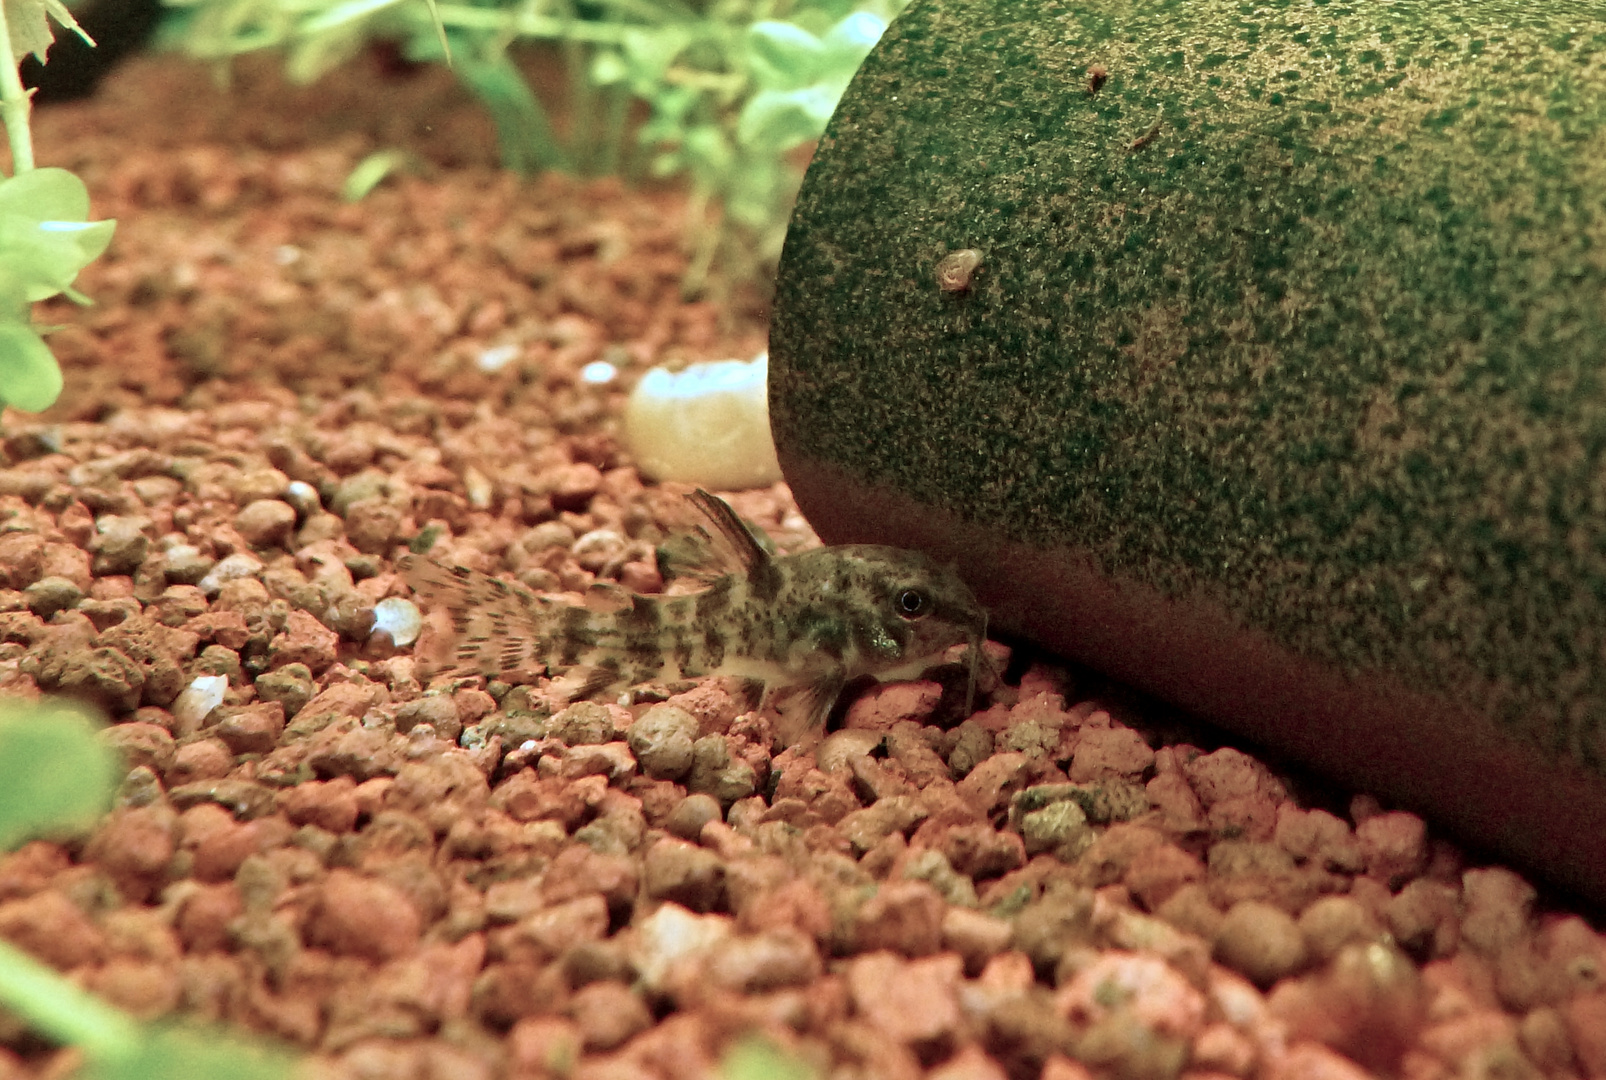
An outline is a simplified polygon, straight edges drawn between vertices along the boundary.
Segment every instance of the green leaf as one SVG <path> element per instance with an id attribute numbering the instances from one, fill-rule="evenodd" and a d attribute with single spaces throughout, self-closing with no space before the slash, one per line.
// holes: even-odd
<path id="1" fill-rule="evenodd" d="M 621 44 L 629 85 L 634 94 L 656 103 L 658 97 L 670 89 L 665 84 L 666 72 L 692 40 L 692 32 L 686 27 L 677 24 L 647 29 L 630 29 L 624 33 Z"/>
<path id="2" fill-rule="evenodd" d="M 54 356 L 39 335 L 26 323 L 0 322 L 0 405 L 11 405 L 26 412 L 40 412 L 54 404 L 63 389 L 63 376 Z M 0 773 L 4 773 L 4 766 L 0 763 Z M 0 802 L 6 797 L 0 793 Z"/>
<path id="3" fill-rule="evenodd" d="M 735 152 L 720 126 L 711 124 L 697 125 L 687 132 L 683 144 L 682 151 L 694 175 L 705 184 L 712 185 L 728 173 L 734 161 Z"/>
<path id="4" fill-rule="evenodd" d="M 356 23 L 381 10 L 401 2 L 401 0 L 343 0 L 308 19 L 298 27 L 298 32 L 305 35 L 315 35 Z"/>
<path id="5" fill-rule="evenodd" d="M 37 169 L 0 181 L 0 219 L 19 217 L 36 222 L 47 220 L 86 220 L 91 203 L 87 188 L 79 178 L 65 169 L 49 167 Z"/>
<path id="6" fill-rule="evenodd" d="M 763 20 L 752 25 L 747 32 L 748 66 L 751 74 L 760 87 L 779 90 L 797 89 L 815 81 L 819 74 L 825 54 L 820 39 L 803 28 L 790 23 L 772 20 Z"/>
<path id="7" fill-rule="evenodd" d="M 135 1053 L 89 1062 L 82 1075 L 88 1080 L 213 1080 L 285 1080 L 292 1075 L 293 1059 L 284 1053 L 241 1039 L 210 1032 L 165 1026 L 146 1029 Z"/>
<path id="8" fill-rule="evenodd" d="M 84 41 L 93 46 L 95 42 L 82 29 L 61 0 L 0 0 L 4 4 L 8 31 L 13 57 L 19 58 L 31 52 L 40 64 L 46 63 L 48 50 L 54 40 L 47 14 L 65 27 L 75 31 Z"/>
<path id="9" fill-rule="evenodd" d="M 600 49 L 593 58 L 589 74 L 590 81 L 597 86 L 611 86 L 625 81 L 629 74 L 629 70 L 625 60 L 618 51 L 610 49 Z"/>
<path id="10" fill-rule="evenodd" d="M 788 1053 L 763 1037 L 749 1036 L 735 1043 L 726 1053 L 720 1064 L 719 1073 L 721 1080 L 816 1080 L 819 1072 L 807 1062 Z"/>
<path id="11" fill-rule="evenodd" d="M 96 738 L 97 725 L 85 709 L 67 701 L 0 700 L 0 850 L 9 849 L 28 836 L 53 829 L 77 827 L 91 823 L 107 806 L 115 784 L 118 764 L 115 753 Z M 13 336 L 18 327 L 0 323 L 0 341 Z M 9 399 L 13 388 L 10 377 L 0 377 Z M 54 367 L 54 359 L 39 341 L 45 359 Z"/>
<path id="12" fill-rule="evenodd" d="M 369 36 L 363 25 L 341 24 L 309 36 L 298 35 L 289 48 L 286 63 L 286 73 L 292 82 L 298 85 L 308 85 L 359 56 L 367 45 Z"/>
<path id="13" fill-rule="evenodd" d="M 111 239 L 116 221 L 87 222 L 89 195 L 81 180 L 60 168 L 41 168 L 0 181 L 0 268 L 24 287 L 28 301 L 42 300 L 68 289 L 82 268 L 103 253 Z"/>
<path id="14" fill-rule="evenodd" d="M 754 96 L 743 109 L 737 123 L 737 139 L 743 147 L 751 150 L 781 153 L 821 135 L 840 97 L 839 87 L 811 86 L 802 89 L 789 91 L 765 90 Z"/>
<path id="15" fill-rule="evenodd" d="M 348 175 L 342 186 L 341 198 L 347 202 L 357 202 L 364 198 L 390 175 L 398 170 L 406 168 L 413 162 L 410 152 L 397 149 L 386 149 L 369 154 L 358 163 Z"/>
<path id="16" fill-rule="evenodd" d="M 849 15 L 832 27 L 822 40 L 824 59 L 821 70 L 826 77 L 850 78 L 879 40 L 887 27 L 887 22 L 867 11 L 860 11 Z"/>

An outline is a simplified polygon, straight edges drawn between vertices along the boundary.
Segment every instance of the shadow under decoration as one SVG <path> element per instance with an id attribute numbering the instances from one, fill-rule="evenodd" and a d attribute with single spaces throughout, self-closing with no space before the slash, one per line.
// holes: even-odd
<path id="1" fill-rule="evenodd" d="M 1597 901 L 1606 900 L 1606 54 L 1606 20 L 1597 4 L 1457 0 L 1431 5 L 1282 4 L 1248 8 L 1234 2 L 917 0 L 893 25 L 851 85 L 808 170 L 782 259 L 771 339 L 771 415 L 781 463 L 802 508 L 826 541 L 912 545 L 956 563 L 1003 628 L 1029 637 L 1433 819 Z"/>

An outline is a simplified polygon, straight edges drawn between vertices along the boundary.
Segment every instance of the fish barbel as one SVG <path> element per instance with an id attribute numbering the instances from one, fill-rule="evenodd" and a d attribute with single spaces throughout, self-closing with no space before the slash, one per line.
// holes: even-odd
<path id="1" fill-rule="evenodd" d="M 969 644 L 972 688 L 986 624 L 985 613 L 958 575 L 917 552 L 876 545 L 843 545 L 776 558 L 768 553 L 726 502 L 700 489 L 687 498 L 708 522 L 658 549 L 664 576 L 691 576 L 708 583 L 702 591 L 676 596 L 645 596 L 613 587 L 613 611 L 541 597 L 485 574 L 409 555 L 399 563 L 409 584 L 426 602 L 449 609 L 454 630 L 454 673 L 525 679 L 542 672 L 579 678 L 571 700 L 654 680 L 670 683 L 707 676 L 733 676 L 764 683 L 762 706 L 776 691 L 797 688 L 783 719 L 782 741 L 791 743 L 822 728 L 840 692 L 849 681 L 869 674 L 886 682 L 917 677 L 957 644 Z"/>

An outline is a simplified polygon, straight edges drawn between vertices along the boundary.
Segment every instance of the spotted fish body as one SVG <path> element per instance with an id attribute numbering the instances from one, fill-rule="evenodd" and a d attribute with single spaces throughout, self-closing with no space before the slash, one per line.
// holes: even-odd
<path id="1" fill-rule="evenodd" d="M 426 601 L 448 608 L 453 618 L 456 672 L 492 676 L 575 674 L 581 680 L 575 698 L 645 682 L 674 682 L 706 676 L 735 676 L 764 683 L 766 698 L 779 690 L 799 688 L 783 737 L 789 743 L 821 727 L 844 684 L 865 674 L 889 680 L 916 676 L 954 645 L 969 644 L 973 663 L 985 632 L 985 614 L 959 576 L 918 553 L 884 546 L 854 545 L 823 548 L 777 558 L 767 553 L 725 502 L 701 490 L 688 498 L 713 528 L 697 527 L 688 546 L 726 572 L 703 567 L 693 575 L 709 583 L 702 591 L 680 596 L 648 596 L 619 592 L 610 611 L 543 598 L 484 574 L 411 556 L 401 564 L 408 582 Z M 682 570 L 663 550 L 659 560 L 671 574 Z"/>

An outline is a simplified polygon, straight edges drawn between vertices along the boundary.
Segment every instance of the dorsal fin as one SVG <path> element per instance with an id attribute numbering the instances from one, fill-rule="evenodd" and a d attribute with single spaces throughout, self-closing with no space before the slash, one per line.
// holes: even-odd
<path id="1" fill-rule="evenodd" d="M 754 534 L 725 501 L 699 487 L 686 498 L 708 522 L 694 525 L 689 531 L 666 540 L 656 551 L 659 571 L 665 580 L 690 579 L 706 584 L 727 575 L 748 576 L 770 564 L 771 556 Z"/>

